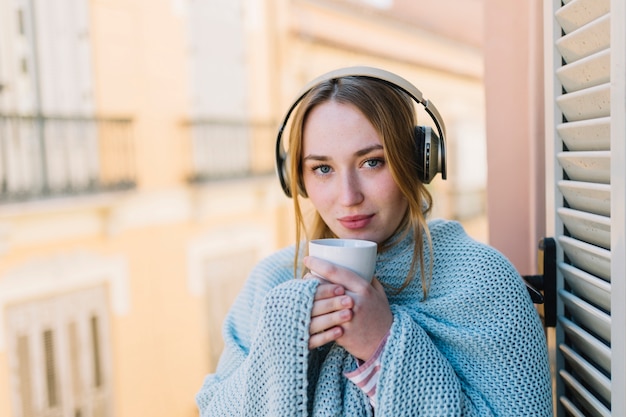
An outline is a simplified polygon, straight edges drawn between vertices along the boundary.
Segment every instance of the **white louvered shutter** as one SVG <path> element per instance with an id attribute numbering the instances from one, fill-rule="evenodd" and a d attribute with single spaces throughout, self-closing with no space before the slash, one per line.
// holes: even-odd
<path id="1" fill-rule="evenodd" d="M 548 167 L 548 212 L 548 231 L 554 233 L 557 242 L 558 286 L 556 348 L 557 416 L 626 416 L 624 341 L 624 266 L 625 210 L 624 151 L 624 57 L 626 50 L 621 27 L 624 23 L 624 0 L 547 0 L 545 14 L 546 42 L 546 128 Z"/>
<path id="2" fill-rule="evenodd" d="M 45 116 L 93 117 L 95 107 L 89 18 L 89 2 L 85 0 L 33 0 L 33 14 L 36 27 L 34 40 L 38 58 L 37 72 L 39 91 L 39 110 Z M 99 170 L 98 145 L 96 126 L 86 123 L 80 124 L 76 122 L 69 126 L 67 122 L 55 120 L 48 120 L 45 125 L 47 179 L 52 189 L 62 189 L 69 186 L 81 189 L 87 187 L 97 179 Z"/>
<path id="3" fill-rule="evenodd" d="M 106 288 L 99 286 L 61 294 L 48 298 L 39 298 L 14 304 L 7 309 L 8 358 L 14 417 L 109 417 L 113 415 L 112 397 L 113 385 L 109 323 Z"/>
<path id="4" fill-rule="evenodd" d="M 100 170 L 98 132 L 93 124 L 76 121 L 80 117 L 93 117 L 95 104 L 88 0 L 2 0 L 0 6 L 0 113 L 24 116 L 44 116 L 46 120 L 40 135 L 39 125 L 26 119 L 19 122 L 13 119 L 0 123 L 0 144 L 4 157 L 0 162 L 0 182 L 10 193 L 37 192 L 49 188 L 61 190 L 69 186 L 84 189 L 97 180 Z M 66 116 L 74 121 L 68 123 Z"/>

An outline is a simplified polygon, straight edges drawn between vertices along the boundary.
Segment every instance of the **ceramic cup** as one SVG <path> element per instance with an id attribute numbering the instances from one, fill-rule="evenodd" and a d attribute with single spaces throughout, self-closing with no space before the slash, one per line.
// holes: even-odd
<path id="1" fill-rule="evenodd" d="M 309 255 L 315 257 L 328 261 L 336 265 L 347 268 L 361 276 L 361 277 L 370 283 L 374 275 L 376 263 L 377 247 L 376 242 L 356 239 L 346 239 L 330 238 L 313 240 L 309 242 Z"/>

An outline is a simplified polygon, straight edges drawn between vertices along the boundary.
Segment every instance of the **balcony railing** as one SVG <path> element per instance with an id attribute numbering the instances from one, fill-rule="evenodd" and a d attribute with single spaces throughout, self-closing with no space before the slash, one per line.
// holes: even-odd
<path id="1" fill-rule="evenodd" d="M 242 121 L 202 119 L 195 119 L 185 123 L 185 132 L 189 149 L 189 168 L 188 181 L 193 182 L 202 182 L 264 175 L 272 173 L 274 168 L 274 151 L 275 127 L 273 123 Z"/>
<path id="2" fill-rule="evenodd" d="M 0 203 L 14 202 L 62 196 L 72 196 L 109 191 L 133 189 L 136 185 L 134 145 L 132 130 L 133 125 L 131 119 L 117 118 L 29 115 L 14 115 L 0 114 Z"/>

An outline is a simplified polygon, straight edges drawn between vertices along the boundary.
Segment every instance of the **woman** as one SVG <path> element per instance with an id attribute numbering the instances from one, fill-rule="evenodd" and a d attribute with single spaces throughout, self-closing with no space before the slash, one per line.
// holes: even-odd
<path id="1" fill-rule="evenodd" d="M 294 198 L 298 231 L 296 245 L 279 251 L 257 264 L 224 323 L 225 348 L 216 373 L 208 376 L 196 399 L 202 416 L 373 416 L 552 416 L 551 385 L 546 343 L 541 323 L 517 270 L 497 250 L 470 239 L 457 222 L 426 219 L 433 201 L 424 184 L 419 148 L 423 145 L 416 137 L 416 122 L 411 94 L 377 70 L 363 69 L 364 74 L 350 75 L 351 71 L 322 76 L 296 101 L 284 174 L 279 170 L 284 187 Z M 301 229 L 308 239 L 331 237 L 367 239 L 379 243 L 376 276 L 370 284 L 350 271 L 312 257 L 299 256 L 307 245 L 300 243 Z M 316 211 L 312 224 L 305 224 L 299 199 L 308 198 Z M 312 271 L 325 279 L 313 278 Z"/>

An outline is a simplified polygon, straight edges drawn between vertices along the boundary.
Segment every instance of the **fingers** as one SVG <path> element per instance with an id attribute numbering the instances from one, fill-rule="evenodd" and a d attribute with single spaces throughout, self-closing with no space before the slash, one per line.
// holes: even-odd
<path id="1" fill-rule="evenodd" d="M 328 343 L 335 341 L 343 335 L 343 329 L 337 326 L 321 333 L 313 334 L 310 336 L 308 345 L 309 349 L 314 349 L 322 346 Z"/>
<path id="2" fill-rule="evenodd" d="M 310 334 L 312 335 L 323 332 L 334 327 L 348 322 L 352 319 L 353 315 L 352 311 L 348 309 L 336 311 L 335 312 L 318 316 L 312 318 L 310 324 Z"/>
<path id="3" fill-rule="evenodd" d="M 315 317 L 326 314 L 336 311 L 344 309 L 351 309 L 354 305 L 353 299 L 348 296 L 341 296 L 337 297 L 316 299 L 313 304 L 311 315 L 313 317 Z"/>
<path id="4" fill-rule="evenodd" d="M 321 276 L 311 271 L 311 272 L 306 273 L 303 278 L 304 279 L 314 279 L 318 281 L 322 284 L 328 284 L 329 282 Z"/>
<path id="5" fill-rule="evenodd" d="M 351 308 L 355 305 L 351 297 L 343 295 L 344 296 L 335 296 L 328 298 L 321 298 L 314 301 L 311 313 L 311 320 L 309 328 L 309 348 L 311 349 L 336 340 L 342 336 L 344 332 L 341 325 L 351 321 L 353 314 Z M 328 285 L 329 289 L 333 285 Z"/>
<path id="6" fill-rule="evenodd" d="M 352 311 L 349 309 L 343 309 L 332 313 L 326 314 L 312 318 L 310 326 L 309 349 L 315 348 L 336 340 L 344 334 L 341 324 L 348 322 L 352 319 L 353 315 Z"/>
<path id="7" fill-rule="evenodd" d="M 355 273 L 347 269 L 339 267 L 331 263 L 321 259 L 310 256 L 306 256 L 303 261 L 305 266 L 315 273 L 315 275 L 322 276 L 326 282 L 340 285 L 350 291 L 358 291 L 370 284 Z"/>
<path id="8" fill-rule="evenodd" d="M 318 300 L 331 298 L 341 296 L 345 294 L 345 290 L 342 286 L 335 284 L 322 284 L 324 283 L 318 285 L 315 295 L 315 300 Z"/>

